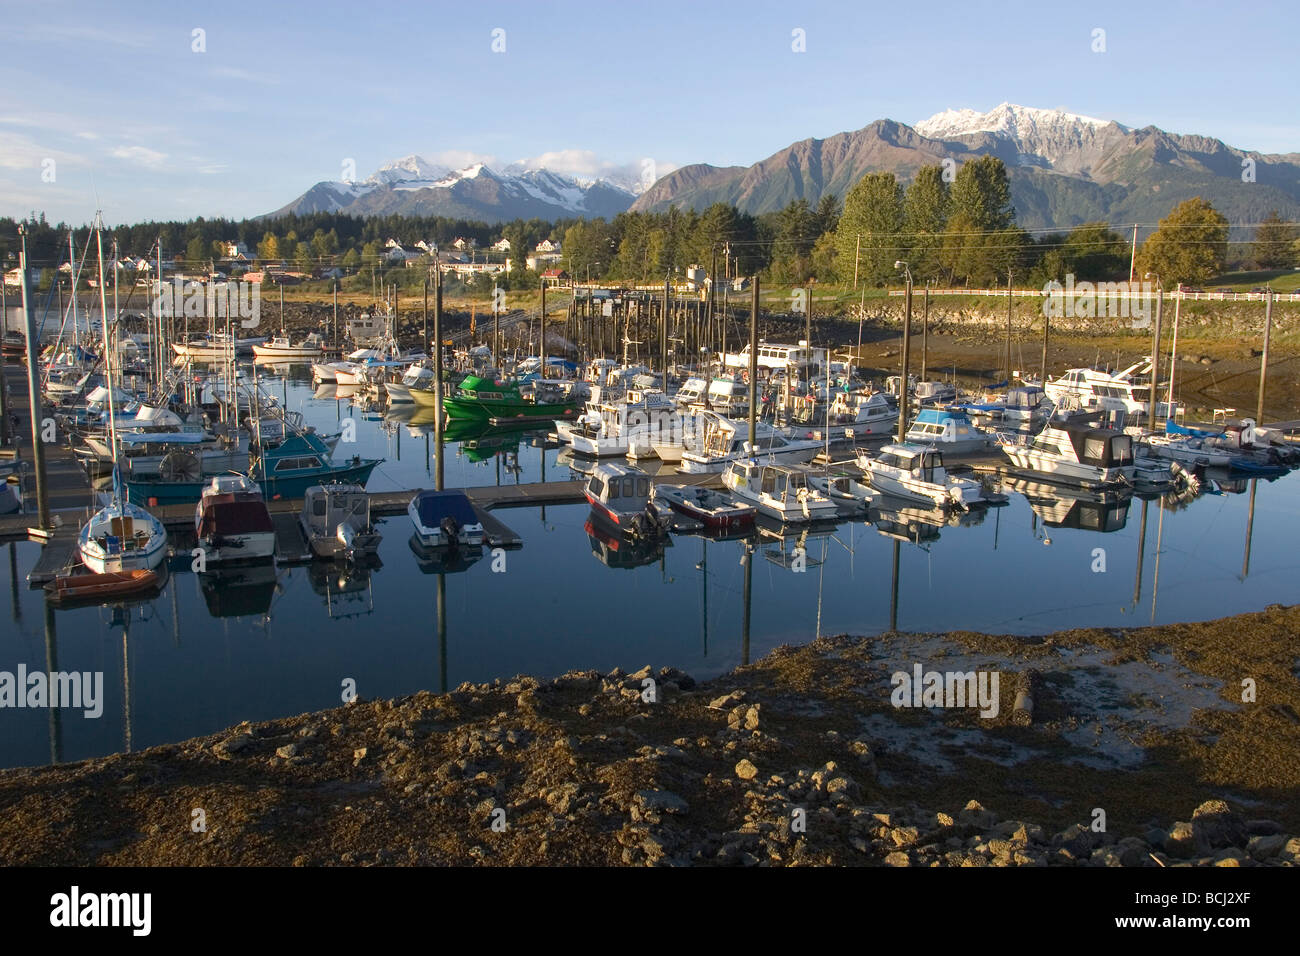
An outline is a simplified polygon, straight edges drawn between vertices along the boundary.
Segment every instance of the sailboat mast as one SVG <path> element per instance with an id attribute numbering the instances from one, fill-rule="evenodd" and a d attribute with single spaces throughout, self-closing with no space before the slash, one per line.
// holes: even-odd
<path id="1" fill-rule="evenodd" d="M 1170 371 L 1170 379 L 1166 412 L 1166 420 L 1172 420 L 1174 416 L 1174 383 L 1176 368 L 1176 353 L 1180 308 L 1182 296 L 1181 289 L 1181 283 L 1179 283 L 1176 290 L 1174 327 L 1171 348 Z"/>
<path id="2" fill-rule="evenodd" d="M 78 272 L 76 264 L 73 232 L 70 228 L 68 235 L 69 257 L 70 276 L 71 308 L 72 325 L 74 340 L 80 341 L 80 337 L 77 322 L 77 290 Z M 90 330 L 88 321 L 88 334 Z"/>
<path id="3" fill-rule="evenodd" d="M 112 356 L 107 315 L 107 306 L 102 239 L 102 213 L 97 211 L 95 223 L 101 305 L 101 318 L 106 377 L 108 393 L 109 421 L 109 446 L 113 453 L 115 469 L 117 457 L 117 436 L 115 416 L 115 404 Z M 120 483 L 115 482 L 115 491 L 120 496 Z"/>

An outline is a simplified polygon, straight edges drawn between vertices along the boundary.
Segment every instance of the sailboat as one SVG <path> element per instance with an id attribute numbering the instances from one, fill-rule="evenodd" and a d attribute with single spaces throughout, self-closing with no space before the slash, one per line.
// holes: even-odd
<path id="1" fill-rule="evenodd" d="M 78 539 L 78 550 L 83 564 L 94 573 L 101 574 L 141 570 L 150 571 L 161 563 L 167 551 L 167 535 L 163 524 L 152 514 L 124 499 L 120 470 L 115 463 L 112 501 L 90 518 L 81 530 Z M 109 347 L 109 327 L 103 269 L 102 232 L 102 216 L 97 212 L 96 228 L 99 257 L 100 288 L 106 376 L 110 384 L 108 400 L 110 441 L 116 457 L 117 446 L 115 405 L 112 386 L 112 352 Z"/>

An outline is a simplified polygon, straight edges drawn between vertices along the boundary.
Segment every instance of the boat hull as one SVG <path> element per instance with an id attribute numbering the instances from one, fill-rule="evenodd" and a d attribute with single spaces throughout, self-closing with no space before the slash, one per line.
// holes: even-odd
<path id="1" fill-rule="evenodd" d="M 163 578 L 159 573 L 150 569 L 139 569 L 131 571 L 58 576 L 45 586 L 52 602 L 60 603 L 106 600 L 144 593 L 156 589 Z"/>
<path id="2" fill-rule="evenodd" d="M 267 500 L 283 498 L 302 498 L 309 487 L 332 482 L 353 483 L 364 486 L 379 461 L 366 460 L 359 463 L 336 467 L 326 472 L 318 472 L 307 475 L 259 480 L 258 484 Z M 127 482 L 128 497 L 132 503 L 151 506 L 156 505 L 196 502 L 211 479 L 194 482 Z"/>
<path id="3" fill-rule="evenodd" d="M 570 418 L 576 416 L 577 402 L 558 404 L 540 404 L 508 401 L 504 402 L 470 400 L 456 397 L 449 397 L 443 400 L 443 406 L 449 418 L 484 421 L 496 419 L 544 420 Z"/>

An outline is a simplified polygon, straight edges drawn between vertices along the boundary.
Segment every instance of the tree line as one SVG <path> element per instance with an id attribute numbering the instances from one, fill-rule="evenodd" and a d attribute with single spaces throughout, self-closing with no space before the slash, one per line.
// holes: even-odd
<path id="1" fill-rule="evenodd" d="M 410 249 L 421 240 L 446 248 L 457 238 L 473 239 L 481 251 L 502 237 L 511 243 L 512 275 L 492 280 L 515 288 L 537 285 L 537 275 L 522 268 L 526 254 L 545 238 L 562 242 L 562 267 L 576 278 L 645 283 L 681 276 L 694 265 L 721 279 L 757 274 L 775 285 L 799 285 L 810 280 L 868 289 L 901 282 L 901 261 L 916 282 L 977 288 L 1006 284 L 1032 288 L 1073 273 L 1077 280 L 1120 281 L 1130 278 L 1131 250 L 1128 238 L 1101 222 L 1033 235 L 1017 224 L 1006 168 L 999 158 L 986 156 L 959 166 L 923 166 L 906 186 L 891 172 L 868 173 L 842 198 L 825 194 L 816 205 L 797 198 L 778 211 L 755 215 L 721 202 L 699 211 L 674 207 L 658 212 L 625 212 L 611 219 L 516 220 L 498 224 L 436 216 L 360 216 L 322 212 L 267 219 L 203 219 L 118 225 L 106 230 L 105 243 L 116 240 L 123 254 L 153 258 L 160 241 L 164 257 L 198 269 L 226 258 L 226 242 L 240 241 L 258 261 L 284 263 L 305 271 L 332 264 L 354 273 L 364 270 L 404 285 L 421 282 L 424 270 L 391 269 L 383 257 L 390 238 Z M 1228 221 L 1199 196 L 1176 205 L 1137 250 L 1136 279 L 1152 273 L 1166 285 L 1203 283 L 1224 271 L 1228 258 Z M 1247 259 L 1261 269 L 1283 269 L 1297 265 L 1297 227 L 1273 212 L 1258 226 Z M 33 214 L 26 219 L 29 255 L 36 266 L 66 262 L 69 227 Z M 0 219 L 0 254 L 9 269 L 16 263 L 17 219 Z M 90 235 L 88 226 L 70 229 L 80 257 Z"/>

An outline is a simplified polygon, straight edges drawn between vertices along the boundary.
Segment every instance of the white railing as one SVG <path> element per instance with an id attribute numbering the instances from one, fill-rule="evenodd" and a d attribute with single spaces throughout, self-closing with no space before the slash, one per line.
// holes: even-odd
<path id="1" fill-rule="evenodd" d="M 1164 300 L 1171 300 L 1181 296 L 1184 300 L 1245 301 L 1264 301 L 1267 294 L 1258 292 L 1196 292 L 1168 290 L 1163 293 Z M 930 296 L 981 296 L 999 298 L 1007 298 L 1007 289 L 974 289 L 952 288 L 938 289 L 930 288 Z M 1042 298 L 1048 295 L 1065 295 L 1065 291 L 1046 293 L 1038 289 L 1028 290 L 1012 289 L 1012 297 Z M 1289 301 L 1300 302 L 1300 291 L 1288 293 L 1273 292 L 1273 299 L 1280 302 Z M 1125 298 L 1131 296 L 1128 292 L 1106 290 L 1105 297 Z M 1131 295 L 1137 298 L 1154 298 L 1154 293 L 1137 292 Z M 905 290 L 891 290 L 887 291 L 889 296 L 905 296 Z M 914 298 L 924 293 L 924 288 L 913 288 Z M 1093 295 L 1103 295 L 1095 290 Z"/>

